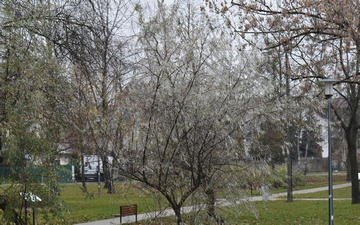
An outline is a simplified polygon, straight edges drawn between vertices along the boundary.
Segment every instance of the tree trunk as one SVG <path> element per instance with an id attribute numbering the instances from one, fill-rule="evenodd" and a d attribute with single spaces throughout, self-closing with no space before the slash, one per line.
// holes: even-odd
<path id="1" fill-rule="evenodd" d="M 347 154 L 346 163 L 346 168 L 347 174 L 346 181 L 351 181 L 351 170 L 350 163 L 349 154 Z"/>
<path id="2" fill-rule="evenodd" d="M 113 183 L 112 169 L 110 163 L 109 165 L 109 161 L 106 156 L 105 156 L 103 160 L 103 166 L 104 184 L 104 188 L 106 188 L 108 189 L 107 193 L 109 194 L 113 194 L 115 193 L 115 189 Z"/>
<path id="3" fill-rule="evenodd" d="M 84 190 L 87 190 L 85 178 L 85 173 L 84 175 L 85 171 L 84 157 L 81 153 L 81 177 L 82 185 Z"/>
<path id="4" fill-rule="evenodd" d="M 212 188 L 207 188 L 205 191 L 205 192 L 207 196 L 207 206 L 206 204 L 207 210 L 207 214 L 216 221 L 216 224 L 220 225 L 224 224 L 224 221 L 220 215 L 219 217 L 216 213 L 215 208 L 216 199 L 215 192 Z"/>
<path id="5" fill-rule="evenodd" d="M 357 124 L 350 124 L 349 129 L 346 130 L 346 136 L 348 147 L 348 156 L 350 164 L 350 172 L 352 188 L 352 204 L 359 204 L 360 202 L 359 184 L 358 175 L 358 166 L 356 150 L 356 146 L 357 138 L 356 140 L 357 134 Z"/>
<path id="6" fill-rule="evenodd" d="M 301 129 L 298 129 L 298 133 L 297 144 L 297 172 L 300 172 L 301 159 L 300 154 L 300 143 L 301 133 Z"/>
<path id="7" fill-rule="evenodd" d="M 308 140 L 305 147 L 305 156 L 304 156 L 305 158 L 304 163 L 305 163 L 304 170 L 304 180 L 306 183 L 306 177 L 308 168 L 307 167 L 307 163 L 308 157 L 307 159 L 308 153 L 308 145 L 309 147 Z"/>
<path id="8" fill-rule="evenodd" d="M 290 146 L 289 148 L 287 158 L 287 189 L 287 202 L 291 202 L 293 201 L 292 194 L 292 159 L 290 151 Z"/>
<path id="9" fill-rule="evenodd" d="M 181 225 L 183 224 L 181 214 L 181 207 L 179 206 L 175 206 L 177 207 L 172 209 L 174 210 L 177 222 L 177 225 Z"/>

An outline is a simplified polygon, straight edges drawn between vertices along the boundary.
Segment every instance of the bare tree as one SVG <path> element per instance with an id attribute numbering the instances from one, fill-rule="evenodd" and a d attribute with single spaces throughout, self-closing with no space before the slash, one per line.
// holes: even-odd
<path id="1" fill-rule="evenodd" d="M 342 113 L 338 108 L 332 107 L 345 133 L 348 149 L 348 157 L 350 161 L 350 169 L 352 188 L 352 204 L 360 203 L 359 185 L 358 178 L 358 166 L 356 152 L 357 135 L 359 126 L 357 116 L 359 99 L 360 95 L 357 76 L 359 72 L 359 40 L 358 17 L 359 3 L 352 1 L 310 1 L 306 0 L 290 1 L 274 1 L 270 2 L 253 0 L 255 1 L 232 1 L 230 5 L 222 4 L 222 5 L 212 2 L 208 4 L 211 8 L 221 12 L 228 22 L 227 24 L 251 43 L 256 44 L 262 48 L 272 48 L 282 45 L 291 45 L 292 49 L 291 58 L 293 67 L 292 80 L 300 79 L 309 89 L 311 82 L 326 77 L 333 77 L 340 80 L 336 87 L 338 97 L 343 98 L 347 108 L 346 112 Z M 270 39 L 274 41 L 272 45 L 266 46 Z M 253 34 L 262 34 L 257 36 Z"/>
<path id="2" fill-rule="evenodd" d="M 127 62 L 130 55 L 126 48 L 130 38 L 130 19 L 132 16 L 132 12 L 135 7 L 132 2 L 127 0 L 114 2 L 115 1 L 74 1 L 66 8 L 59 11 L 58 16 L 60 22 L 54 22 L 53 32 L 55 33 L 50 37 L 57 47 L 57 54 L 60 56 L 67 56 L 67 62 L 74 67 L 73 73 L 78 74 L 73 80 L 75 92 L 82 91 L 78 98 L 74 98 L 75 103 L 81 101 L 85 103 L 83 111 L 88 113 L 86 115 L 82 114 L 74 117 L 82 117 L 86 122 L 85 126 L 87 137 L 92 137 L 89 153 L 102 157 L 105 185 L 109 193 L 114 193 L 111 158 L 114 154 L 115 149 L 119 149 L 122 143 L 122 138 L 121 123 L 123 110 L 121 104 L 121 98 L 124 81 L 131 68 Z M 70 115 L 79 111 L 75 110 L 69 110 Z M 77 130 L 80 136 L 83 131 L 85 130 Z M 81 79 L 75 79 L 81 75 Z"/>

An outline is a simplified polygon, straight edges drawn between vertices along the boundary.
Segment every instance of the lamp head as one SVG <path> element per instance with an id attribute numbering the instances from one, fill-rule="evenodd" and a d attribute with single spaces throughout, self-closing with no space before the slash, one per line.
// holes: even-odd
<path id="1" fill-rule="evenodd" d="M 319 82 L 324 82 L 325 84 L 325 95 L 326 99 L 328 99 L 332 97 L 333 93 L 333 83 L 339 81 L 336 79 L 330 78 L 327 78 L 323 79 Z"/>

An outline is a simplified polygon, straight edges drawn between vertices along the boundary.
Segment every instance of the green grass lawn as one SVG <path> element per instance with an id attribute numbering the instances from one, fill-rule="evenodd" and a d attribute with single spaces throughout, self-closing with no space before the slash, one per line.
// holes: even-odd
<path id="1" fill-rule="evenodd" d="M 308 194 L 294 195 L 294 201 L 290 203 L 286 202 L 286 198 L 279 200 L 266 202 L 255 202 L 254 205 L 258 212 L 259 217 L 257 218 L 251 213 L 245 210 L 235 211 L 231 208 L 225 207 L 221 210 L 221 214 L 225 216 L 227 224 L 271 224 L 275 225 L 280 224 L 327 224 L 328 202 L 326 201 L 328 195 L 325 191 Z M 94 192 L 94 200 L 85 199 L 77 185 L 67 185 L 63 192 L 73 190 L 72 195 L 64 195 L 63 199 L 66 201 L 73 210 L 72 215 L 68 215 L 68 220 L 69 224 L 85 221 L 91 221 L 101 219 L 111 218 L 111 214 L 119 212 L 119 205 L 135 203 L 139 204 L 139 213 L 152 211 L 154 200 L 148 193 L 139 193 L 137 189 L 126 187 L 117 188 L 118 193 L 114 196 L 106 194 L 102 194 L 100 198 L 97 197 L 97 188 L 96 184 L 91 184 L 88 189 Z M 336 224 L 357 224 L 360 220 L 360 205 L 352 205 L 350 200 L 342 200 L 340 201 L 334 200 L 334 215 Z M 334 198 L 351 198 L 351 188 L 349 188 L 334 189 Z M 174 224 L 174 218 L 167 218 L 159 220 L 164 224 Z M 323 198 L 326 200 L 317 201 L 310 201 L 296 200 L 301 198 Z M 324 186 L 328 184 L 312 184 L 311 188 Z M 151 224 L 150 220 L 138 223 L 141 224 Z M 311 187 L 306 186 L 302 186 L 306 189 Z"/>
<path id="2" fill-rule="evenodd" d="M 328 198 L 328 190 L 324 191 L 322 191 L 313 193 L 303 194 L 293 194 L 294 198 Z M 347 188 L 335 189 L 333 191 L 333 198 L 351 198 L 351 187 L 345 187 Z"/>
<path id="3" fill-rule="evenodd" d="M 289 203 L 281 200 L 266 202 L 256 202 L 254 203 L 259 215 L 258 219 L 248 212 L 234 219 L 229 217 L 227 221 L 230 224 L 242 224 L 277 225 L 284 224 L 282 225 L 297 224 L 302 225 L 309 224 L 307 225 L 322 224 L 328 224 L 328 201 L 303 201 L 294 199 L 294 201 Z M 360 220 L 360 205 L 351 205 L 349 201 L 334 201 L 334 223 L 347 225 L 352 224 L 359 224 Z"/>
<path id="4" fill-rule="evenodd" d="M 296 200 L 296 199 L 292 202 L 286 202 L 286 200 L 278 200 L 266 202 L 254 202 L 254 207 L 257 209 L 258 219 L 249 211 L 242 208 L 226 207 L 221 208 L 218 212 L 220 212 L 227 224 L 236 225 L 324 225 L 328 224 L 328 201 L 323 200 L 321 201 L 312 201 Z M 355 225 L 360 223 L 360 205 L 354 205 L 350 204 L 350 201 L 334 201 L 334 224 L 349 225 Z M 147 221 L 141 221 L 137 224 L 145 225 L 146 224 L 174 224 L 174 218 L 161 218 L 155 222 Z M 189 214 L 183 218 L 188 222 Z"/>
<path id="5" fill-rule="evenodd" d="M 98 198 L 98 190 L 97 183 L 87 183 L 87 193 L 83 192 L 81 187 L 81 183 L 71 183 L 62 185 L 62 191 L 60 197 L 70 209 L 70 213 L 64 212 L 64 220 L 57 218 L 51 218 L 52 224 L 60 224 L 71 225 L 75 223 L 87 222 L 112 218 L 112 214 L 119 214 L 120 208 L 121 205 L 138 204 L 138 213 L 150 212 L 159 210 L 161 210 L 154 205 L 165 204 L 158 195 L 154 193 L 146 192 L 142 187 L 141 189 L 136 186 L 129 183 L 123 182 L 116 184 L 116 194 L 107 194 L 107 189 L 103 189 L 103 182 L 101 188 L 101 196 Z M 42 225 L 47 224 L 41 219 L 43 208 L 36 208 L 36 225 Z M 2 210 L 0 210 L 0 224 L 2 224 Z M 2 184 L 3 188 L 8 184 Z"/>
<path id="6" fill-rule="evenodd" d="M 154 207 L 160 198 L 155 193 L 145 192 L 125 182 L 116 185 L 116 194 L 110 195 L 106 193 L 106 189 L 101 189 L 101 197 L 98 197 L 97 183 L 87 183 L 88 193 L 84 193 L 81 189 L 81 184 L 64 184 L 62 193 L 60 197 L 68 205 L 71 210 L 71 214 L 65 214 L 65 223 L 62 223 L 58 220 L 53 220 L 54 224 L 71 224 L 112 218 L 112 214 L 119 214 L 119 205 L 138 204 L 138 211 L 141 213 L 160 210 Z M 286 197 L 280 200 L 265 202 L 253 202 L 259 216 L 257 218 L 245 208 L 240 206 L 235 208 L 223 207 L 219 209 L 219 213 L 224 216 L 225 221 L 229 224 L 272 224 L 276 225 L 281 224 L 327 224 L 328 203 L 327 201 L 328 193 L 325 191 L 315 193 L 294 195 L 294 201 L 290 203 L 286 202 Z M 360 224 L 360 205 L 352 205 L 350 200 L 334 200 L 334 220 L 336 224 Z M 308 177 L 306 185 L 293 188 L 296 190 L 327 186 L 327 176 L 320 176 Z M 351 188 L 334 189 L 334 198 L 351 198 Z M 148 221 L 142 221 L 137 224 L 174 224 L 174 216 L 167 218 L 163 218 L 159 221 L 154 222 Z M 345 181 L 344 175 L 337 175 L 334 179 L 334 184 L 341 183 Z M 326 200 L 310 201 L 299 200 L 303 198 L 323 198 Z M 45 224 L 40 220 L 41 215 L 39 210 L 37 220 L 38 225 Z M 272 193 L 286 192 L 286 189 L 280 189 L 272 190 Z M 184 218 L 190 218 L 191 215 L 184 215 Z M 167 205 L 163 200 L 161 206 Z"/>
<path id="7" fill-rule="evenodd" d="M 61 198 L 71 208 L 71 214 L 66 215 L 67 224 L 106 219 L 112 218 L 112 214 L 118 214 L 120 209 L 120 205 L 138 204 L 138 213 L 142 213 L 156 210 L 160 210 L 154 208 L 155 197 L 153 194 L 144 192 L 137 188 L 129 184 L 123 183 L 120 185 L 116 185 L 116 194 L 110 195 L 106 193 L 107 189 L 101 188 L 101 196 L 98 198 L 98 192 L 97 183 L 87 183 L 88 194 L 83 192 L 81 189 L 81 183 L 77 184 L 65 184 L 62 193 Z"/>
<path id="8" fill-rule="evenodd" d="M 254 202 L 253 204 L 256 209 L 258 217 L 243 207 L 223 207 L 218 211 L 224 218 L 227 224 L 240 225 L 287 225 L 291 224 L 306 225 L 317 225 L 328 224 L 328 195 L 327 190 L 315 193 L 294 195 L 293 202 L 287 202 L 285 197 L 278 200 L 263 202 Z M 333 192 L 335 200 L 333 201 L 334 217 L 334 223 L 337 224 L 351 225 L 360 224 L 360 204 L 355 205 L 351 204 L 351 187 L 336 189 Z M 163 218 L 153 224 L 174 224 L 174 218 Z M 300 200 L 305 198 L 315 198 L 313 199 L 323 198 L 323 200 Z M 143 221 L 138 224 L 152 224 L 151 221 Z M 336 198 L 346 198 L 346 200 L 336 200 Z M 191 215 L 184 216 L 185 220 Z"/>

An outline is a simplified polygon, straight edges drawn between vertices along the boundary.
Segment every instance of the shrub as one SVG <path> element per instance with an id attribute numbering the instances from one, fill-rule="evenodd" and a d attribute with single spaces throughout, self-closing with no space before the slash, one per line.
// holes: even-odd
<path id="1" fill-rule="evenodd" d="M 275 167 L 272 172 L 272 176 L 270 180 L 270 182 L 273 188 L 287 187 L 288 178 L 287 173 L 287 166 L 285 165 L 279 165 Z M 306 185 L 305 184 L 305 179 L 302 173 L 298 172 L 292 172 L 292 183 L 293 187 Z"/>

